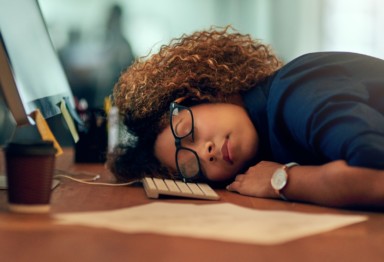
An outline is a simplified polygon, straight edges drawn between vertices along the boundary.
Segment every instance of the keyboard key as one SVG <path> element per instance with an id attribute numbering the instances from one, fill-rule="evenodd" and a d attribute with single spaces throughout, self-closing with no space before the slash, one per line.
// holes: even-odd
<path id="1" fill-rule="evenodd" d="M 204 195 L 203 191 L 195 184 L 193 183 L 187 183 L 188 187 L 190 188 L 193 193 L 193 194 L 200 195 Z"/>
<path id="2" fill-rule="evenodd" d="M 217 194 L 209 185 L 201 183 L 197 183 L 197 184 L 201 190 L 202 190 L 205 195 L 210 196 L 217 196 Z"/>
<path id="3" fill-rule="evenodd" d="M 154 182 L 158 190 L 164 191 L 168 191 L 168 188 L 165 183 L 164 180 L 163 180 L 159 178 L 153 178 L 153 182 Z"/>
<path id="4" fill-rule="evenodd" d="M 156 190 L 157 188 L 155 184 L 151 178 L 147 177 L 144 178 L 148 186 L 151 190 Z"/>
<path id="5" fill-rule="evenodd" d="M 175 192 L 180 192 L 180 189 L 179 188 L 173 180 L 168 179 L 164 180 L 164 181 L 169 190 Z"/>
<path id="6" fill-rule="evenodd" d="M 143 179 L 143 184 L 146 194 L 148 198 L 158 198 L 159 196 L 159 192 L 155 184 L 152 179 L 152 178 L 147 177 Z"/>
<path id="7" fill-rule="evenodd" d="M 192 192 L 188 186 L 187 185 L 187 184 L 181 181 L 175 181 L 175 182 L 179 188 L 181 192 L 189 194 L 193 193 Z"/>

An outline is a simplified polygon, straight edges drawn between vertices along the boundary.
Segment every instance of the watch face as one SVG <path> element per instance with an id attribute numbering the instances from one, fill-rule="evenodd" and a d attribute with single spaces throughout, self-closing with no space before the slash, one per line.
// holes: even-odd
<path id="1" fill-rule="evenodd" d="M 277 170 L 276 170 L 274 174 L 273 175 L 271 182 L 272 186 L 275 190 L 281 190 L 286 185 L 287 181 L 287 175 L 285 170 L 281 168 Z"/>

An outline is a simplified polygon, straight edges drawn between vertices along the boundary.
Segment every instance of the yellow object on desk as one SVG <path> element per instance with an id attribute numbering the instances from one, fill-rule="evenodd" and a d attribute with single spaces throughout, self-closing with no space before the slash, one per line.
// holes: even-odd
<path id="1" fill-rule="evenodd" d="M 74 141 L 76 144 L 79 140 L 79 136 L 74 123 L 73 119 L 70 114 L 67 107 L 66 103 L 64 99 L 63 98 L 60 102 L 60 109 L 71 134 Z"/>
<path id="2" fill-rule="evenodd" d="M 54 146 L 57 149 L 56 156 L 62 155 L 63 151 L 60 145 L 53 134 L 47 123 L 41 113 L 39 109 L 34 110 L 30 115 L 34 120 L 36 124 L 38 131 L 40 134 L 43 140 L 48 140 L 53 142 Z"/>

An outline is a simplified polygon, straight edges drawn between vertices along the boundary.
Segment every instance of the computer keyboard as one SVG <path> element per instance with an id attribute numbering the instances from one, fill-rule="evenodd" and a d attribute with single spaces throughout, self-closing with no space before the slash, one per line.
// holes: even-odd
<path id="1" fill-rule="evenodd" d="M 221 197 L 206 183 L 186 183 L 182 181 L 178 180 L 166 179 L 157 178 L 145 177 L 142 181 L 147 197 L 152 198 L 159 198 L 160 195 L 176 196 L 183 197 L 200 199 L 213 200 L 217 200 Z"/>

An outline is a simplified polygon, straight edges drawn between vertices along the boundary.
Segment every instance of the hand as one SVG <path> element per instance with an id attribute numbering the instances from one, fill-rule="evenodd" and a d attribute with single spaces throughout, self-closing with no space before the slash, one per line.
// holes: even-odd
<path id="1" fill-rule="evenodd" d="M 278 198 L 278 197 L 271 185 L 271 178 L 276 169 L 282 166 L 280 163 L 266 161 L 262 161 L 255 165 L 251 167 L 243 174 L 237 175 L 234 182 L 227 186 L 227 190 L 237 192 L 241 194 L 250 196 L 266 198 Z"/>

